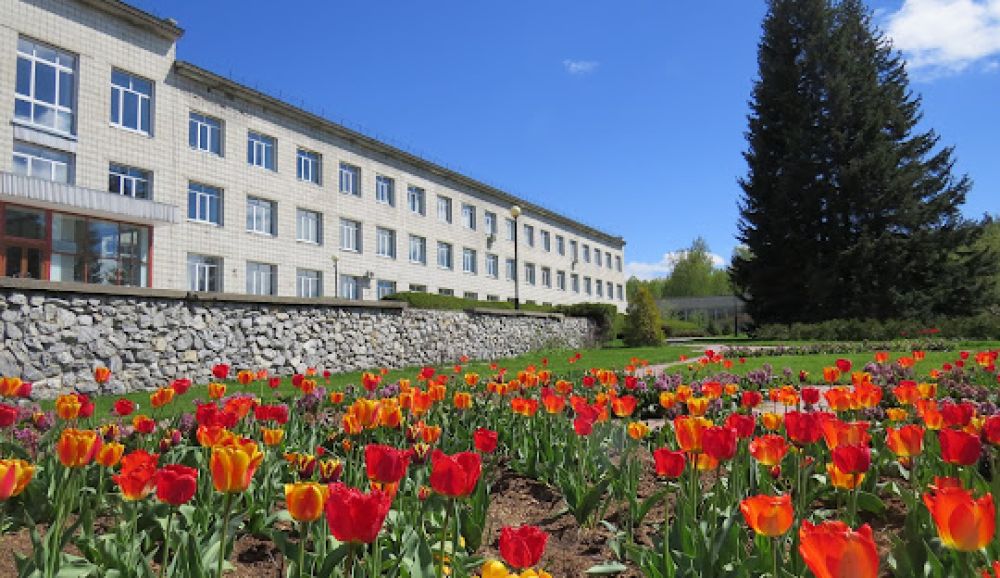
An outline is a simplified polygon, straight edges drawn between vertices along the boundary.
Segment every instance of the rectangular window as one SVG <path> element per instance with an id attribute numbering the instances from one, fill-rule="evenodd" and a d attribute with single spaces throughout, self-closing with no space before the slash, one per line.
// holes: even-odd
<path id="1" fill-rule="evenodd" d="M 376 286 L 376 298 L 380 300 L 388 296 L 396 293 L 396 284 L 394 281 L 384 280 L 378 280 Z"/>
<path id="2" fill-rule="evenodd" d="M 194 221 L 222 225 L 223 193 L 222 189 L 190 181 L 188 200 L 188 219 Z"/>
<path id="3" fill-rule="evenodd" d="M 463 272 L 467 273 L 476 274 L 477 272 L 477 252 L 473 249 L 467 248 L 463 248 Z"/>
<path id="4" fill-rule="evenodd" d="M 427 293 L 427 286 L 422 284 L 409 284 L 409 291 L 414 292 Z"/>
<path id="5" fill-rule="evenodd" d="M 438 293 L 438 294 L 446 296 L 454 296 L 454 291 L 453 289 L 445 288 L 439 288 Z"/>
<path id="6" fill-rule="evenodd" d="M 140 199 L 151 199 L 151 177 L 149 171 L 110 162 L 109 173 L 109 192 Z"/>
<path id="7" fill-rule="evenodd" d="M 577 274 L 571 274 L 571 288 L 574 293 L 580 293 L 579 275 Z"/>
<path id="8" fill-rule="evenodd" d="M 497 218 L 495 213 L 488 211 L 484 211 L 483 220 L 485 230 L 488 235 L 496 237 L 497 232 Z"/>
<path id="9" fill-rule="evenodd" d="M 505 218 L 506 232 L 506 239 L 509 241 L 513 241 L 515 237 L 516 233 L 516 223 L 513 219 Z"/>
<path id="10" fill-rule="evenodd" d="M 486 274 L 488 277 L 496 279 L 499 275 L 499 259 L 498 255 L 487 253 L 486 256 Z"/>
<path id="11" fill-rule="evenodd" d="M 558 255 L 563 256 L 565 255 L 565 241 L 563 236 L 557 234 L 556 239 L 556 250 Z"/>
<path id="12" fill-rule="evenodd" d="M 411 263 L 417 263 L 422 265 L 426 265 L 426 239 L 420 236 L 410 235 L 409 240 L 409 259 Z"/>
<path id="13" fill-rule="evenodd" d="M 515 280 L 516 276 L 516 265 L 514 259 L 506 259 L 505 264 L 505 272 L 507 280 Z"/>
<path id="14" fill-rule="evenodd" d="M 341 193 L 349 194 L 357 197 L 361 197 L 360 179 L 360 167 L 341 162 L 339 166 L 339 189 Z"/>
<path id="15" fill-rule="evenodd" d="M 499 302 L 500 299 L 498 295 L 488 294 L 487 297 L 487 301 L 492 302 Z"/>
<path id="16" fill-rule="evenodd" d="M 551 288 L 552 284 L 551 275 L 551 269 L 547 267 L 541 267 L 541 282 L 542 286 L 547 288 Z"/>
<path id="17" fill-rule="evenodd" d="M 247 156 L 248 164 L 275 171 L 275 151 L 276 145 L 275 138 L 252 131 L 248 131 L 248 151 Z"/>
<path id="18" fill-rule="evenodd" d="M 111 114 L 110 121 L 113 126 L 149 135 L 151 131 L 152 100 L 153 82 L 119 70 L 112 70 L 111 79 Z"/>
<path id="19" fill-rule="evenodd" d="M 298 241 L 310 243 L 318 245 L 322 245 L 322 215 L 318 212 L 308 210 L 299 208 L 296 213 L 296 238 Z"/>
<path id="20" fill-rule="evenodd" d="M 298 297 L 309 298 L 317 298 L 322 296 L 322 272 L 314 270 L 302 269 L 297 269 L 296 274 L 296 289 Z"/>
<path id="21" fill-rule="evenodd" d="M 426 215 L 425 193 L 424 189 L 418 187 L 410 186 L 407 192 L 409 209 L 413 213 L 421 215 Z"/>
<path id="22" fill-rule="evenodd" d="M 477 292 L 465 291 L 463 294 L 463 298 L 465 299 L 478 301 L 478 294 Z"/>
<path id="23" fill-rule="evenodd" d="M 564 271 L 557 271 L 556 276 L 556 286 L 558 290 L 565 291 L 566 289 L 566 275 Z"/>
<path id="24" fill-rule="evenodd" d="M 596 280 L 595 284 L 596 294 L 597 297 L 603 297 L 603 284 L 601 280 Z"/>
<path id="25" fill-rule="evenodd" d="M 476 211 L 474 206 L 467 204 L 462 204 L 462 218 L 464 227 L 475 231 L 477 227 L 476 218 Z"/>
<path id="26" fill-rule="evenodd" d="M 596 266 L 601 267 L 602 265 L 602 254 L 600 250 L 599 249 L 595 249 L 594 253 L 595 261 Z"/>
<path id="27" fill-rule="evenodd" d="M 222 259 L 219 257 L 189 254 L 187 259 L 188 267 L 189 290 L 195 292 L 218 292 L 222 291 L 222 277 L 221 273 L 222 265 Z"/>
<path id="28" fill-rule="evenodd" d="M 611 253 L 609 252 L 605 252 L 605 264 L 608 269 L 612 269 L 612 260 Z"/>
<path id="29" fill-rule="evenodd" d="M 357 221 L 346 219 L 341 219 L 340 222 L 341 233 L 340 238 L 340 249 L 357 252 L 362 252 L 361 223 Z"/>
<path id="30" fill-rule="evenodd" d="M 438 242 L 437 249 L 437 262 L 439 267 L 445 269 L 452 269 L 453 267 L 452 245 L 448 243 Z"/>
<path id="31" fill-rule="evenodd" d="M 395 206 L 394 179 L 381 175 L 376 175 L 376 201 L 391 206 Z"/>
<path id="32" fill-rule="evenodd" d="M 551 236 L 548 231 L 542 230 L 540 232 L 540 236 L 541 246 L 544 251 L 549 252 L 551 251 Z"/>
<path id="33" fill-rule="evenodd" d="M 615 267 L 617 271 L 621 272 L 622 270 L 622 257 L 617 255 L 615 257 Z"/>
<path id="34" fill-rule="evenodd" d="M 578 245 L 576 240 L 570 240 L 570 254 L 571 258 L 574 262 L 578 261 Z"/>
<path id="35" fill-rule="evenodd" d="M 321 159 L 321 154 L 300 148 L 297 151 L 297 178 L 302 181 L 310 182 L 318 185 L 321 184 L 321 170 L 322 166 Z"/>
<path id="36" fill-rule="evenodd" d="M 68 53 L 24 38 L 19 38 L 17 48 L 17 61 L 14 116 L 17 120 L 62 133 L 73 134 L 74 130 L 75 96 L 75 72 L 76 58 Z"/>
<path id="37" fill-rule="evenodd" d="M 437 204 L 438 220 L 447 223 L 452 223 L 452 201 L 449 197 L 437 196 Z"/>
<path id="38" fill-rule="evenodd" d="M 591 295 L 592 291 L 592 281 L 590 277 L 583 277 L 584 287 L 584 293 L 587 295 Z"/>
<path id="39" fill-rule="evenodd" d="M 189 146 L 193 149 L 206 152 L 220 156 L 222 156 L 222 122 L 218 119 L 192 111 L 189 114 Z"/>
<path id="40" fill-rule="evenodd" d="M 276 203 L 264 199 L 253 197 L 248 197 L 247 202 L 247 231 L 276 237 L 277 233 Z"/>
<path id="41" fill-rule="evenodd" d="M 525 243 L 530 247 L 533 247 L 535 243 L 534 232 L 534 226 L 526 224 L 523 226 L 524 238 Z"/>
<path id="42" fill-rule="evenodd" d="M 72 183 L 72 158 L 69 154 L 46 148 L 15 141 L 13 151 L 13 164 L 14 174 L 63 183 Z"/>
<path id="43" fill-rule="evenodd" d="M 52 251 L 48 278 L 53 281 L 73 281 L 85 283 L 147 287 L 149 277 L 149 231 L 147 227 L 94 219 L 59 213 L 52 213 Z M 44 216 L 41 212 L 34 214 L 14 209 L 8 206 L 5 212 L 6 234 L 23 238 L 30 235 L 34 217 Z M 17 220 L 21 226 L 11 230 L 10 225 L 12 218 Z M 9 274 L 11 253 L 7 252 Z M 43 226 L 38 226 L 38 232 L 44 231 Z M 12 248 L 16 250 L 16 246 L 8 245 L 8 251 Z"/>
<path id="44" fill-rule="evenodd" d="M 613 292 L 614 287 L 612 282 L 608 281 L 606 283 L 607 296 L 610 300 L 614 298 L 614 290 Z"/>
<path id="45" fill-rule="evenodd" d="M 357 277 L 348 275 L 341 275 L 340 278 L 339 297 L 349 300 L 360 300 L 361 296 L 359 279 Z"/>
<path id="46" fill-rule="evenodd" d="M 376 255 L 393 259 L 396 259 L 396 235 L 395 231 L 387 228 L 376 227 Z"/>
<path id="47" fill-rule="evenodd" d="M 616 286 L 616 292 L 617 298 L 620 302 L 624 300 L 624 294 L 623 285 L 619 284 L 617 285 Z"/>
<path id="48" fill-rule="evenodd" d="M 276 266 L 274 265 L 247 261 L 247 286 L 246 293 L 253 295 L 276 295 Z"/>
<path id="49" fill-rule="evenodd" d="M 525 263 L 524 267 L 525 273 L 525 280 L 526 284 L 531 285 L 535 285 L 536 281 L 535 272 L 535 265 L 531 263 Z"/>

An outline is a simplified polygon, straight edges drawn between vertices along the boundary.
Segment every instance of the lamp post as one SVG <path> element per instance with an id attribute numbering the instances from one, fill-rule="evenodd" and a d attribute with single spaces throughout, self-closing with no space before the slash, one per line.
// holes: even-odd
<path id="1" fill-rule="evenodd" d="M 331 255 L 331 260 L 333 265 L 334 273 L 334 280 L 333 297 L 335 298 L 339 297 L 339 272 L 338 267 L 339 257 L 335 255 Z"/>
<path id="2" fill-rule="evenodd" d="M 514 233 L 513 237 L 514 245 L 514 282 L 515 286 L 514 297 L 514 310 L 520 310 L 519 291 L 519 271 L 518 248 L 518 219 L 522 211 L 518 205 L 513 205 L 510 210 L 510 214 L 514 221 Z"/>

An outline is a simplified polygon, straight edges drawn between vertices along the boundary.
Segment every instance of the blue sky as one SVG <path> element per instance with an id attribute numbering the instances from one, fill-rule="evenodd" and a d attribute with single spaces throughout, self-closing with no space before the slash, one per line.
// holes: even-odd
<path id="1" fill-rule="evenodd" d="M 179 45 L 178 56 L 603 230 L 624 236 L 630 271 L 646 277 L 669 271 L 670 255 L 701 235 L 715 253 L 727 259 L 736 244 L 738 177 L 743 176 L 747 104 L 756 70 L 756 48 L 765 7 L 762 0 L 703 0 L 696 2 L 573 0 L 474 2 L 463 0 L 319 2 L 246 0 L 216 2 L 132 0 L 137 6 L 177 20 L 186 32 Z M 956 146 L 957 169 L 975 180 L 965 211 L 971 217 L 1000 212 L 1000 104 L 1000 0 L 870 0 L 878 24 L 889 33 L 911 64 L 912 89 L 923 96 L 924 125 L 939 132 L 943 144 Z"/>

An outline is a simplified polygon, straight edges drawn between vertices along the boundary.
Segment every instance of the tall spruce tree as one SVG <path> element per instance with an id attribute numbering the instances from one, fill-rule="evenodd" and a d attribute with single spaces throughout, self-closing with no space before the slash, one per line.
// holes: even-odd
<path id="1" fill-rule="evenodd" d="M 748 300 L 748 310 L 757 322 L 815 321 L 833 318 L 926 317 L 967 312 L 980 298 L 986 262 L 972 249 L 979 228 L 963 219 L 959 211 L 971 183 L 966 177 L 953 178 L 952 148 L 939 148 L 935 132 L 918 132 L 920 100 L 911 94 L 903 61 L 873 25 L 861 0 L 771 0 L 759 52 L 759 78 L 755 84 L 748 131 L 747 176 L 739 182 L 744 191 L 739 235 L 751 255 L 734 258 L 731 276 Z"/>

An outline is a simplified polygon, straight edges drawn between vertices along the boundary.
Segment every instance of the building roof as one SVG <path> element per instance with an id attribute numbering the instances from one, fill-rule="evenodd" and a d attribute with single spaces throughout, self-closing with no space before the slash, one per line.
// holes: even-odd
<path id="1" fill-rule="evenodd" d="M 111 15 L 121 18 L 139 27 L 150 31 L 167 40 L 175 41 L 183 35 L 184 31 L 174 20 L 161 18 L 135 7 L 120 0 L 78 0 L 82 3 Z"/>
<path id="2" fill-rule="evenodd" d="M 267 109 L 330 133 L 353 144 L 394 158 L 420 169 L 495 198 L 502 203 L 519 206 L 524 210 L 578 230 L 617 248 L 622 248 L 625 244 L 623 237 L 609 234 L 484 183 L 334 122 L 330 120 L 188 62 L 176 59 L 174 69 L 177 74 L 205 86 L 230 92 L 248 101 L 262 106 Z M 108 0 L 84 0 L 94 2 Z"/>

